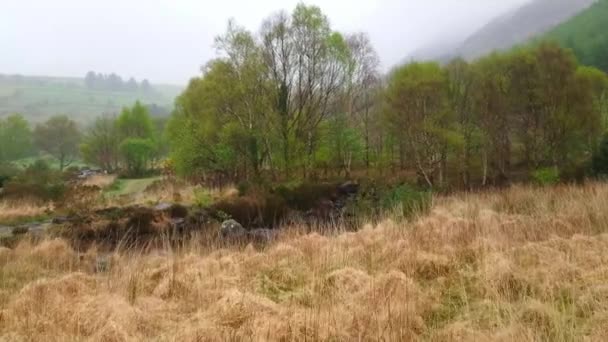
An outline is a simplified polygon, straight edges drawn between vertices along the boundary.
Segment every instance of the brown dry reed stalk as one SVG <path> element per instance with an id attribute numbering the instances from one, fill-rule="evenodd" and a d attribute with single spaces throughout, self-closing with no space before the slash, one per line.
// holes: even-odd
<path id="1" fill-rule="evenodd" d="M 605 341 L 608 336 L 608 185 L 596 183 L 579 186 L 561 186 L 553 188 L 514 187 L 507 190 L 436 198 L 430 213 L 409 221 L 387 219 L 377 226 L 365 225 L 357 232 L 340 231 L 333 227 L 324 235 L 301 226 L 285 227 L 276 242 L 266 247 L 221 244 L 212 231 L 175 246 L 167 241 L 163 248 L 148 250 L 121 249 L 105 255 L 93 249 L 79 256 L 61 239 L 34 244 L 25 242 L 13 250 L 0 249 L 0 340 L 15 341 L 228 341 Z"/>

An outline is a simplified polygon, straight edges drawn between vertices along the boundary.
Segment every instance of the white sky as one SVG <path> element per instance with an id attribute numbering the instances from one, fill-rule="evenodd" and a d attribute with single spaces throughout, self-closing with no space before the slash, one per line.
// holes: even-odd
<path id="1" fill-rule="evenodd" d="M 195 0 L 0 0 L 0 73 L 19 73 L 29 75 L 74 76 L 82 77 L 89 70 L 106 73 L 115 72 L 125 78 L 133 76 L 139 79 L 148 78 L 154 83 L 185 84 L 189 78 L 198 74 L 200 66 L 216 55 L 213 45 L 213 38 L 224 31 L 228 19 L 232 17 L 250 30 L 257 32 L 264 18 L 280 9 L 292 10 L 300 0 L 219 0 L 215 1 Z M 330 19 L 334 29 L 344 32 L 363 31 L 369 33 L 386 69 L 403 60 L 414 50 L 436 42 L 463 38 L 496 16 L 530 0 L 309 0 L 304 3 L 318 5 Z"/>

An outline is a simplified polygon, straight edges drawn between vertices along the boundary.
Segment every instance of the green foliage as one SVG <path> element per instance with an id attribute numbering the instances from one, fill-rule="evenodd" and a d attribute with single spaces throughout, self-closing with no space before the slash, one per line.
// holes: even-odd
<path id="1" fill-rule="evenodd" d="M 154 136 L 154 126 L 151 118 L 148 109 L 142 105 L 138 100 L 131 108 L 124 107 L 116 122 L 119 134 L 122 139 L 131 138 L 152 139 Z"/>
<path id="2" fill-rule="evenodd" d="M 4 183 L 8 181 L 14 177 L 18 174 L 20 170 L 14 165 L 10 163 L 6 162 L 0 162 L 0 188 L 3 187 Z"/>
<path id="3" fill-rule="evenodd" d="M 16 75 L 0 75 L 0 113 L 22 113 L 27 120 L 39 122 L 44 121 L 58 113 L 64 113 L 80 123 L 91 122 L 96 116 L 119 112 L 123 106 L 130 105 L 138 100 L 155 108 L 156 115 L 169 115 L 175 98 L 183 87 L 155 84 L 154 86 L 155 92 L 132 91 L 128 92 L 105 89 L 88 89 L 82 79 L 73 78 L 35 77 Z"/>
<path id="4" fill-rule="evenodd" d="M 214 199 L 212 193 L 207 189 L 200 187 L 198 187 L 194 189 L 194 202 L 196 206 L 204 208 L 210 207 L 214 202 Z"/>
<path id="5" fill-rule="evenodd" d="M 14 114 L 4 119 L 0 119 L 0 162 L 5 161 L 12 161 L 30 156 L 33 151 L 32 133 L 29 124 L 22 115 Z"/>
<path id="6" fill-rule="evenodd" d="M 404 133 L 408 136 L 405 142 L 407 149 L 415 161 L 415 167 L 425 183 L 429 186 L 433 186 L 433 177 L 438 168 L 446 142 L 446 132 L 449 132 L 447 124 L 449 120 L 447 106 L 447 83 L 445 74 L 437 63 L 413 63 L 395 70 L 391 76 L 386 92 L 386 119 L 395 134 Z"/>
<path id="7" fill-rule="evenodd" d="M 364 159 L 364 141 L 359 131 L 352 126 L 345 114 L 337 114 L 326 122 L 319 126 L 319 131 L 321 135 L 320 144 L 315 156 L 318 165 L 323 166 L 328 166 L 336 170 L 344 171 L 346 175 L 350 174 L 353 166 Z"/>
<path id="8" fill-rule="evenodd" d="M 544 186 L 556 185 L 560 180 L 560 175 L 559 170 L 553 167 L 546 168 L 542 168 L 534 171 L 531 176 L 535 183 L 539 185 Z"/>
<path id="9" fill-rule="evenodd" d="M 505 53 L 496 53 L 471 63 L 458 59 L 444 67 L 436 63 L 412 63 L 393 69 L 384 85 L 378 74 L 374 50 L 364 34 L 345 34 L 333 31 L 328 19 L 318 7 L 299 4 L 290 15 L 278 14 L 265 19 L 259 37 L 230 21 L 226 32 L 215 40 L 221 56 L 205 65 L 201 76 L 194 78 L 176 102 L 176 109 L 166 126 L 172 164 L 179 175 L 210 181 L 258 183 L 267 178 L 281 181 L 330 179 L 342 174 L 349 178 L 363 172 L 420 184 L 432 189 L 474 188 L 492 185 L 507 185 L 519 178 L 524 179 L 540 166 L 549 166 L 563 171 L 562 176 L 578 178 L 597 146 L 601 132 L 608 124 L 608 77 L 598 69 L 579 66 L 575 54 L 557 44 L 544 42 Z M 278 189 L 289 202 L 292 189 Z M 406 205 L 404 211 L 409 213 L 412 209 Z"/>
<path id="10" fill-rule="evenodd" d="M 8 198 L 12 200 L 25 199 L 35 199 L 45 201 L 55 201 L 61 199 L 65 193 L 66 187 L 62 173 L 51 168 L 47 163 L 42 160 L 38 160 L 22 172 L 11 178 L 5 185 L 2 194 L 3 198 Z"/>
<path id="11" fill-rule="evenodd" d="M 85 161 L 109 171 L 117 170 L 122 168 L 128 176 L 140 177 L 148 172 L 154 160 L 162 154 L 164 140 L 158 133 L 157 126 L 161 129 L 165 126 L 164 121 L 153 121 L 147 108 L 143 106 L 140 102 L 136 102 L 131 108 L 124 108 L 120 116 L 116 118 L 108 116 L 97 118 L 85 136 L 84 141 L 79 147 Z"/>
<path id="12" fill-rule="evenodd" d="M 426 213 L 431 208 L 432 202 L 432 192 L 428 191 L 423 191 L 417 190 L 407 185 L 401 185 L 391 189 L 382 195 L 380 201 L 381 207 L 387 210 L 399 209 L 402 214 L 407 218 L 417 215 Z"/>
<path id="13" fill-rule="evenodd" d="M 608 0 L 599 0 L 589 8 L 568 21 L 560 25 L 547 34 L 544 38 L 556 41 L 562 46 L 572 49 L 582 64 L 596 67 L 608 72 L 608 37 L 608 19 Z"/>
<path id="14" fill-rule="evenodd" d="M 151 139 L 133 138 L 128 138 L 123 140 L 119 147 L 120 154 L 125 161 L 128 175 L 138 177 L 144 175 L 156 151 L 156 146 Z"/>
<path id="15" fill-rule="evenodd" d="M 80 149 L 83 159 L 87 162 L 100 167 L 105 170 L 112 171 L 118 168 L 119 158 L 119 145 L 120 139 L 114 117 L 104 116 L 96 119 L 94 123 L 86 135 Z"/>
<path id="16" fill-rule="evenodd" d="M 39 149 L 48 153 L 54 157 L 59 163 L 59 167 L 60 171 L 74 162 L 78 156 L 78 148 L 81 138 L 80 132 L 76 123 L 66 116 L 54 116 L 44 123 L 37 125 L 34 134 L 35 142 Z"/>
<path id="17" fill-rule="evenodd" d="M 608 133 L 605 133 L 603 138 L 597 150 L 595 151 L 592 162 L 592 169 L 593 173 L 597 176 L 605 177 L 608 176 Z"/>

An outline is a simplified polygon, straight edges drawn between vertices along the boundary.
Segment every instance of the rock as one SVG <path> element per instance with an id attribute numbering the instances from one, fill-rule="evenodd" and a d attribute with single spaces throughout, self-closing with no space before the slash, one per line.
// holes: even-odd
<path id="1" fill-rule="evenodd" d="M 237 240 L 246 238 L 248 234 L 241 224 L 234 220 L 228 220 L 223 222 L 220 228 L 220 234 L 223 239 Z"/>
<path id="2" fill-rule="evenodd" d="M 276 239 L 277 233 L 275 230 L 267 229 L 256 229 L 249 232 L 248 233 L 248 237 L 252 242 L 260 244 L 267 244 Z"/>
<path id="3" fill-rule="evenodd" d="M 174 205 L 170 203 L 160 203 L 153 208 L 156 211 L 166 211 L 170 209 Z"/>

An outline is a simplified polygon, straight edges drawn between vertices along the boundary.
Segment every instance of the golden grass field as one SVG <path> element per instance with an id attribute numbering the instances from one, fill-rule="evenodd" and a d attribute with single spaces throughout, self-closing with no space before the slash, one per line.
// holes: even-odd
<path id="1" fill-rule="evenodd" d="M 42 205 L 35 202 L 31 202 L 27 201 L 16 204 L 2 201 L 0 204 L 0 222 L 8 222 L 14 220 L 42 215 L 52 207 L 48 205 Z"/>
<path id="2" fill-rule="evenodd" d="M 95 249 L 78 256 L 64 241 L 50 240 L 34 246 L 24 242 L 13 250 L 0 248 L 0 340 L 13 341 L 303 341 L 608 341 L 608 184 L 590 184 L 542 189 L 516 187 L 502 191 L 435 198 L 432 212 L 408 223 L 387 220 L 376 227 L 367 226 L 357 233 L 329 234 L 304 234 L 296 227 L 286 228 L 278 242 L 260 251 L 249 245 L 219 249 L 194 240 L 178 250 L 168 248 L 146 255 L 133 251 L 118 251 L 100 262 Z"/>

